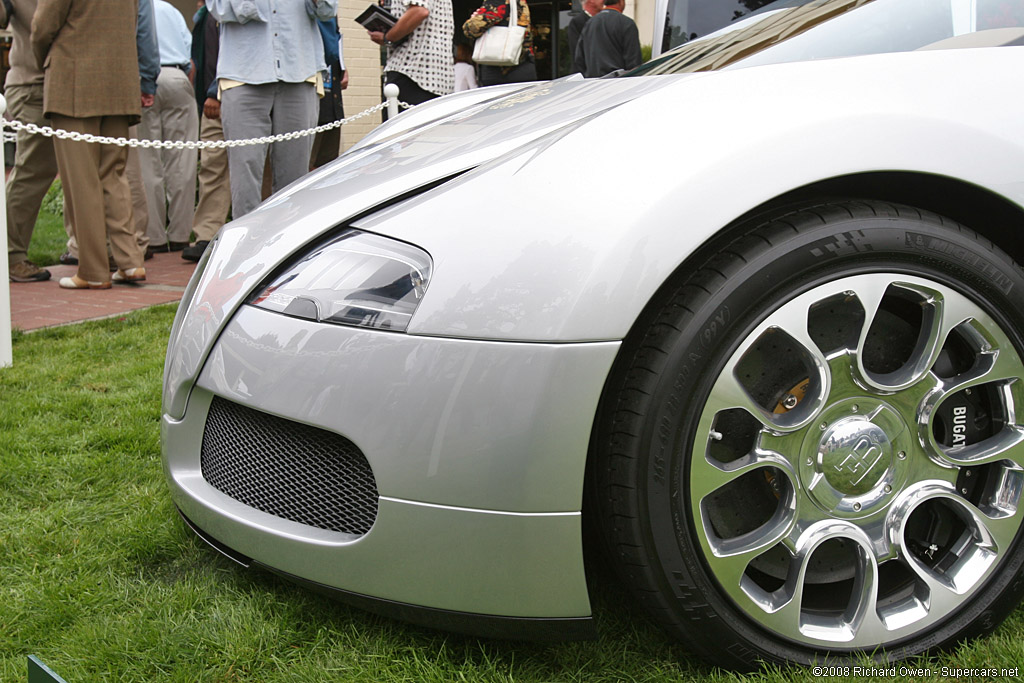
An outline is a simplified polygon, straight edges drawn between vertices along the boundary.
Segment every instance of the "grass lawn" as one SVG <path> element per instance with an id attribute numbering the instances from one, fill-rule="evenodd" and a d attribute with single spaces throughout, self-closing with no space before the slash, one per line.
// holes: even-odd
<path id="1" fill-rule="evenodd" d="M 56 180 L 49 190 L 44 200 L 33 234 L 32 239 L 28 252 L 29 260 L 41 267 L 57 264 L 59 257 L 66 249 L 67 236 L 63 224 L 63 198 L 60 180 Z"/>
<path id="2" fill-rule="evenodd" d="M 592 592 L 600 637 L 595 641 L 547 645 L 475 639 L 410 626 L 340 605 L 260 571 L 246 570 L 220 557 L 185 529 L 175 513 L 163 481 L 158 442 L 159 397 L 164 350 L 175 307 L 163 306 L 117 318 L 14 336 L 14 366 L 0 371 L 0 681 L 25 681 L 27 655 L 35 654 L 70 683 L 107 681 L 818 681 L 809 669 L 773 670 L 744 677 L 721 672 L 691 657 L 630 609 L 628 597 L 599 572 Z M 936 673 L 911 680 L 943 680 L 938 667 L 1012 667 L 1024 664 L 1024 609 L 1019 609 L 993 637 L 963 645 L 955 651 L 913 663 Z"/>

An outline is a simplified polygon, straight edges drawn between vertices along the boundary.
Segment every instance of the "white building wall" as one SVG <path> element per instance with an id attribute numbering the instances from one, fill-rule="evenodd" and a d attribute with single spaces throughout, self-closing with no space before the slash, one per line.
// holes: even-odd
<path id="1" fill-rule="evenodd" d="M 381 82 L 380 48 L 368 38 L 366 30 L 353 19 L 367 7 L 368 0 L 339 0 L 339 27 L 344 37 L 343 59 L 349 74 L 349 86 L 343 93 L 343 103 L 346 116 L 351 116 L 377 104 L 382 101 Z M 342 150 L 346 150 L 382 122 L 381 114 L 374 114 L 342 127 Z"/>

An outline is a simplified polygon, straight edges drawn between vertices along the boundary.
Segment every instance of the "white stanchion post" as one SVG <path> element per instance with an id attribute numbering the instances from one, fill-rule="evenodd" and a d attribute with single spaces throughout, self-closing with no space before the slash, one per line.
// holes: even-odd
<path id="1" fill-rule="evenodd" d="M 387 104 L 388 116 L 389 120 L 395 117 L 399 114 L 399 99 L 400 89 L 395 83 L 390 83 L 385 85 L 383 90 Z"/>
<path id="2" fill-rule="evenodd" d="M 9 270 L 7 255 L 3 254 L 0 267 L 0 321 L 0 368 L 11 366 L 13 362 L 12 347 L 12 329 L 10 295 Z M 5 245 L 7 236 L 6 199 L 6 174 L 5 169 L 0 178 L 0 232 L 4 237 Z M 6 101 L 0 94 L 0 120 L 2 121 L 6 108 Z M 2 143 L 4 124 L 0 121 L 0 144 Z"/>

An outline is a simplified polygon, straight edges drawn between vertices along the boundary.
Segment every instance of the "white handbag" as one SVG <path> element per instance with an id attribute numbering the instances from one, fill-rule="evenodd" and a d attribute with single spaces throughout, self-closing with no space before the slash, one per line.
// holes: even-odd
<path id="1" fill-rule="evenodd" d="M 472 58 L 478 64 L 497 66 L 515 66 L 519 64 L 521 58 L 526 28 L 518 25 L 518 0 L 508 0 L 511 10 L 509 26 L 491 26 L 476 40 Z"/>

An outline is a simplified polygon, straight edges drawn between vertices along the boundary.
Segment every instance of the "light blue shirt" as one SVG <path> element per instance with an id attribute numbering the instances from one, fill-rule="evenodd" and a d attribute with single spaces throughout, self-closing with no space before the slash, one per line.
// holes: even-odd
<path id="1" fill-rule="evenodd" d="M 181 13 L 175 7 L 165 0 L 154 0 L 157 39 L 159 47 L 161 65 L 173 65 L 188 68 L 191 61 L 191 34 Z"/>
<path id="2" fill-rule="evenodd" d="M 326 68 L 323 55 L 323 45 L 315 19 L 331 19 L 337 15 L 337 0 L 205 0 L 211 15 L 222 23 L 217 70 L 217 77 L 230 79 L 249 84 L 265 84 L 279 81 L 297 83 L 305 81 Z"/>

